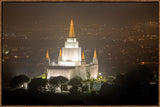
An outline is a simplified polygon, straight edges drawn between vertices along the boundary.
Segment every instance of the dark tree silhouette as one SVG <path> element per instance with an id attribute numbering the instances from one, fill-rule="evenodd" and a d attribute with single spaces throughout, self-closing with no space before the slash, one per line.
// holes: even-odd
<path id="1" fill-rule="evenodd" d="M 64 84 L 68 82 L 68 79 L 67 78 L 62 76 L 57 76 L 59 77 L 52 77 L 49 79 L 49 83 L 52 84 L 56 85 L 57 86 Z"/>
<path id="2" fill-rule="evenodd" d="M 69 81 L 68 80 L 67 78 L 62 76 L 57 76 L 59 77 L 51 77 L 49 81 L 50 84 L 60 87 L 61 91 L 63 87 L 64 89 L 64 87 L 61 86 L 65 84 Z"/>
<path id="3" fill-rule="evenodd" d="M 77 86 L 82 86 L 82 81 L 81 83 L 82 79 L 79 77 L 74 77 L 76 78 L 72 78 L 69 83 L 69 85 L 75 86 L 79 87 Z"/>
<path id="4" fill-rule="evenodd" d="M 29 84 L 29 91 L 32 92 L 36 92 L 34 93 L 39 92 L 40 87 L 44 87 L 47 83 L 47 80 L 46 79 L 38 78 L 34 78 L 36 79 L 32 79 L 32 80 Z"/>
<path id="5" fill-rule="evenodd" d="M 29 78 L 25 75 L 21 75 L 17 76 L 11 79 L 10 84 L 11 87 L 13 88 L 17 88 L 25 82 L 28 82 L 29 80 Z"/>
<path id="6" fill-rule="evenodd" d="M 118 74 L 120 75 L 117 75 L 115 82 L 116 85 L 131 87 L 134 87 L 136 85 L 148 84 L 149 82 L 153 80 L 153 74 L 151 70 L 149 69 L 144 65 L 138 65 L 137 67 L 133 69 L 129 72 L 128 72 L 124 75 Z"/>
<path id="7" fill-rule="evenodd" d="M 76 78 L 72 78 L 69 83 L 69 85 L 72 85 L 72 89 L 71 87 L 70 91 L 72 94 L 76 94 L 80 92 L 78 92 L 78 87 L 81 87 L 82 85 L 82 81 L 81 83 L 82 79 L 79 77 L 74 77 Z"/>
<path id="8" fill-rule="evenodd" d="M 145 66 L 143 65 L 138 65 L 137 68 L 133 69 L 133 71 L 127 73 L 125 76 L 126 81 L 125 81 L 127 85 L 131 86 L 129 85 L 135 85 L 148 84 L 151 80 L 152 82 L 153 76 L 153 75 L 152 71 Z"/>

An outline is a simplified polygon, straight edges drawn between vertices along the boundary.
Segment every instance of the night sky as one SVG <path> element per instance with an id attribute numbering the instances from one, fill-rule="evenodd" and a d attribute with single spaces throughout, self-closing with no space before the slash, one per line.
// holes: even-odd
<path id="1" fill-rule="evenodd" d="M 158 16 L 158 3 L 153 2 L 143 3 L 138 3 L 134 2 L 130 3 L 125 2 L 121 3 L 116 2 L 102 3 L 73 3 L 69 2 L 59 3 L 52 2 L 46 3 L 45 2 L 41 3 L 34 3 L 30 2 L 30 3 L 25 2 L 17 3 L 9 3 L 3 2 L 2 4 L 3 20 L 3 32 L 24 32 L 33 31 L 41 33 L 40 31 L 47 32 L 52 32 L 53 29 L 54 31 L 54 26 L 60 25 L 64 26 L 69 27 L 70 20 L 73 19 L 75 27 L 75 30 L 79 25 L 96 24 L 105 24 L 108 26 L 122 26 L 138 22 L 142 22 L 146 20 L 152 20 L 156 21 Z"/>

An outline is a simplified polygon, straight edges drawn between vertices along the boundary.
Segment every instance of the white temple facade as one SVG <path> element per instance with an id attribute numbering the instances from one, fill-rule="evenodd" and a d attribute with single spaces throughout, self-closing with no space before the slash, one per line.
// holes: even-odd
<path id="1" fill-rule="evenodd" d="M 51 78 L 49 77 L 63 76 L 69 79 L 76 77 L 80 77 L 84 80 L 89 79 L 93 79 L 97 78 L 98 72 L 98 61 L 96 53 L 96 50 L 94 50 L 94 53 L 92 62 L 90 64 L 86 64 L 85 60 L 84 51 L 82 56 L 81 58 L 82 50 L 81 52 L 81 47 L 79 47 L 79 43 L 76 38 L 75 35 L 73 23 L 73 20 L 71 20 L 70 27 L 69 36 L 66 41 L 64 46 L 61 51 L 61 48 L 60 50 L 58 58 L 58 64 L 51 64 L 48 52 L 48 50 L 46 56 L 47 63 L 48 65 L 46 71 L 47 69 L 47 79 Z"/>

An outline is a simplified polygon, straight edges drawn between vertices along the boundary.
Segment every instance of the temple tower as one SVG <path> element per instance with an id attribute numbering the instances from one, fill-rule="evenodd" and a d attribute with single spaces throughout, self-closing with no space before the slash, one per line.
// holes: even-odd
<path id="1" fill-rule="evenodd" d="M 60 48 L 58 59 L 58 63 L 59 65 L 62 60 L 62 52 Z"/>
<path id="2" fill-rule="evenodd" d="M 73 20 L 71 20 L 69 33 L 69 37 L 68 37 L 66 42 L 65 43 L 65 47 L 62 48 L 62 60 L 58 60 L 58 64 L 60 65 L 67 66 L 80 66 L 81 64 L 81 47 L 79 47 L 79 44 L 75 37 L 75 33 L 74 29 Z"/>
<path id="3" fill-rule="evenodd" d="M 47 49 L 46 56 L 46 65 L 49 66 L 50 64 L 50 60 L 48 51 Z"/>
<path id="4" fill-rule="evenodd" d="M 98 60 L 97 56 L 96 49 L 94 49 L 94 53 L 92 61 L 92 63 L 88 64 L 86 62 L 85 58 L 85 54 L 83 51 L 81 54 L 81 47 L 79 47 L 79 44 L 76 38 L 76 36 L 75 34 L 73 21 L 72 19 L 70 23 L 69 34 L 65 43 L 64 47 L 59 50 L 58 60 L 58 64 L 55 63 L 51 64 L 50 65 L 50 60 L 48 51 L 47 50 L 46 56 L 46 60 L 47 64 L 46 65 L 47 79 L 49 79 L 51 77 L 63 76 L 70 80 L 70 79 L 79 77 L 83 79 L 83 80 L 90 79 L 96 79 L 98 74 Z"/>
<path id="5" fill-rule="evenodd" d="M 96 52 L 96 49 L 94 49 L 94 53 L 92 61 L 94 65 L 95 64 L 98 65 L 98 60 Z"/>
<path id="6" fill-rule="evenodd" d="M 82 63 L 81 61 L 82 65 L 86 65 L 85 56 L 84 55 L 84 51 L 82 54 Z"/>

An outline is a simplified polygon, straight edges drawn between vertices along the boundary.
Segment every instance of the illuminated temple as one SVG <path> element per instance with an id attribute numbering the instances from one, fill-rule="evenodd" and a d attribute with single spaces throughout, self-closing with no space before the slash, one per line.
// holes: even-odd
<path id="1" fill-rule="evenodd" d="M 84 80 L 89 79 L 93 79 L 97 78 L 98 70 L 98 61 L 96 53 L 96 50 L 93 50 L 93 59 L 90 64 L 86 64 L 84 52 L 82 54 L 81 48 L 80 46 L 79 48 L 79 43 L 76 38 L 74 29 L 73 20 L 71 20 L 69 33 L 69 37 L 67 39 L 65 43 L 65 46 L 61 49 L 60 50 L 58 58 L 58 64 L 57 64 L 50 62 L 49 52 L 47 50 L 46 56 L 47 66 L 46 70 L 47 74 L 47 79 L 49 79 L 51 77 L 63 76 L 69 79 L 76 77 L 80 77 Z M 82 58 L 81 56 L 82 55 Z"/>

